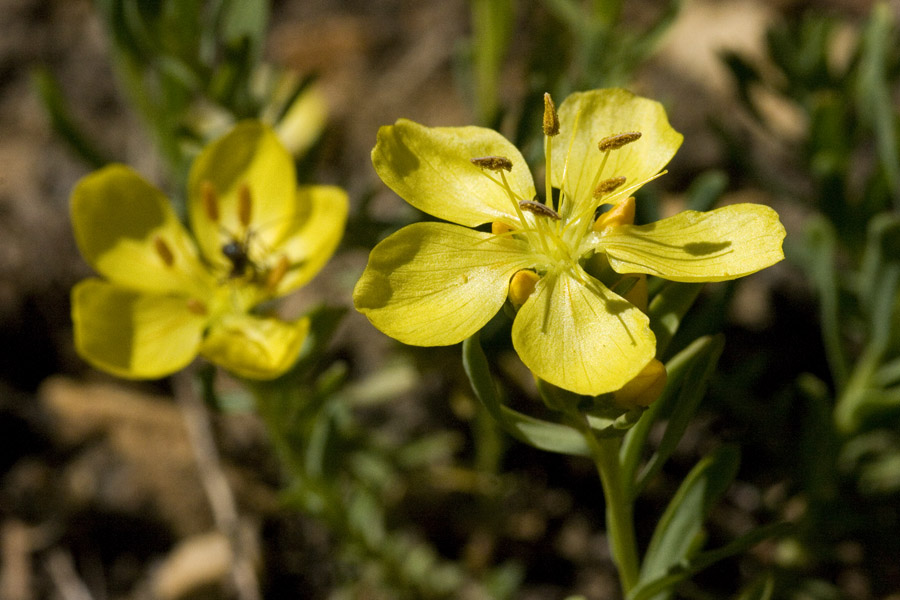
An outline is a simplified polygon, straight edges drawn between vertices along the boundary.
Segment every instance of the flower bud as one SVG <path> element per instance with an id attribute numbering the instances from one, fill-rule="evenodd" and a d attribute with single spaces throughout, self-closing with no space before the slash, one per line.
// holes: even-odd
<path id="1" fill-rule="evenodd" d="M 624 407 L 632 408 L 649 406 L 659 398 L 665 388 L 667 377 L 665 366 L 658 360 L 653 358 L 640 373 L 620 389 L 614 392 L 615 401 Z"/>
<path id="2" fill-rule="evenodd" d="M 539 275 L 533 271 L 527 270 L 522 270 L 515 273 L 510 281 L 508 297 L 512 304 L 517 308 L 524 304 L 533 292 L 537 283 L 540 279 Z"/>
<path id="3" fill-rule="evenodd" d="M 598 217 L 593 226 L 593 230 L 600 232 L 608 228 L 628 224 L 633 224 L 635 215 L 635 201 L 633 197 L 629 197 Z"/>

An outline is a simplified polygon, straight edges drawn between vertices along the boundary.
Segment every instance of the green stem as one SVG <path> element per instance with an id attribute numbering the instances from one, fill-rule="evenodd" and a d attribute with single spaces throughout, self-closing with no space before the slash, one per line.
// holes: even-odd
<path id="1" fill-rule="evenodd" d="M 639 568 L 637 547 L 633 523 L 633 508 L 626 495 L 619 458 L 620 439 L 616 437 L 608 438 L 596 437 L 583 414 L 578 413 L 570 415 L 581 430 L 590 448 L 592 457 L 600 477 L 606 504 L 606 524 L 614 561 L 619 573 L 622 589 L 625 596 L 636 586 L 639 578 Z"/>

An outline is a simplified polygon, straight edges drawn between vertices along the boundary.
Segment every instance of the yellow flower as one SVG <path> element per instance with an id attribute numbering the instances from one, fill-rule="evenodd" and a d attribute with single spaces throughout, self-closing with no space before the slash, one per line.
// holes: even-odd
<path id="1" fill-rule="evenodd" d="M 532 177 L 520 152 L 497 132 L 479 127 L 430 128 L 405 120 L 381 129 L 372 155 L 375 169 L 384 182 L 414 207 L 450 223 L 417 223 L 405 227 L 377 245 L 353 294 L 356 307 L 380 330 L 405 343 L 426 346 L 455 344 L 477 332 L 503 305 L 512 290 L 516 305 L 522 302 L 511 329 L 514 347 L 527 367 L 545 381 L 577 393 L 596 395 L 619 389 L 642 372 L 655 355 L 655 339 L 644 313 L 589 272 L 588 259 L 600 257 L 617 274 L 650 274 L 678 281 L 719 281 L 747 275 L 781 260 L 784 231 L 776 213 L 763 205 L 739 204 L 704 213 L 688 211 L 650 225 L 634 226 L 631 193 L 660 174 L 680 145 L 683 137 L 671 128 L 661 105 L 617 88 L 573 94 L 556 111 L 548 97 L 544 124 L 547 179 L 543 203 L 537 199 Z M 597 215 L 603 205 L 613 206 L 608 214 Z M 491 231 L 472 229 L 491 222 Z M 537 275 L 517 276 L 523 270 Z"/>
<path id="2" fill-rule="evenodd" d="M 82 357 L 100 369 L 128 378 L 158 378 L 187 366 L 199 354 L 239 375 L 267 380 L 283 373 L 293 364 L 310 326 L 306 317 L 290 322 L 251 313 L 258 304 L 289 293 L 308 282 L 330 258 L 342 235 L 347 212 L 346 194 L 338 188 L 326 186 L 297 186 L 292 158 L 269 128 L 255 121 L 245 121 L 203 150 L 191 167 L 187 205 L 193 236 L 183 227 L 164 194 L 124 165 L 111 165 L 84 177 L 72 191 L 71 215 L 76 242 L 85 260 L 105 279 L 91 278 L 76 284 L 71 296 L 76 349 Z"/>

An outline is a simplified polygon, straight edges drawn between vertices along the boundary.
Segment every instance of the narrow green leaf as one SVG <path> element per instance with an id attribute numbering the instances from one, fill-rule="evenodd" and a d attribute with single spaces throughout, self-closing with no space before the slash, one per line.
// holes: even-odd
<path id="1" fill-rule="evenodd" d="M 648 314 L 651 322 L 650 326 L 656 336 L 657 344 L 657 357 L 663 357 L 668 346 L 677 331 L 682 319 L 695 301 L 703 287 L 702 283 L 667 282 L 660 292 L 655 295 L 649 305 Z"/>
<path id="2" fill-rule="evenodd" d="M 721 335 L 710 339 L 702 354 L 692 361 L 686 372 L 678 394 L 669 396 L 663 404 L 657 400 L 659 415 L 669 415 L 669 421 L 659 446 L 635 481 L 633 497 L 639 495 L 653 476 L 657 474 L 675 449 L 700 404 L 706 389 L 706 385 L 714 370 L 724 345 L 724 339 Z"/>
<path id="3" fill-rule="evenodd" d="M 743 589 L 736 600 L 770 600 L 773 598 L 775 587 L 774 579 L 770 573 L 754 581 Z"/>
<path id="4" fill-rule="evenodd" d="M 686 209 L 690 210 L 701 211 L 701 212 L 711 210 L 727 188 L 729 181 L 727 174 L 719 170 L 708 170 L 697 177 L 692 183 L 687 192 L 687 198 Z"/>
<path id="5" fill-rule="evenodd" d="M 895 104 L 892 98 L 891 84 L 888 79 L 888 59 L 893 46 L 897 40 L 896 25 L 889 5 L 885 2 L 879 2 L 874 7 L 864 33 L 857 86 L 857 99 L 860 115 L 870 117 L 876 140 L 879 162 L 886 176 L 896 210 L 900 210 L 900 150 L 898 146 L 897 125 L 895 121 Z"/>
<path id="6" fill-rule="evenodd" d="M 715 338 L 705 337 L 697 340 L 666 363 L 667 385 L 661 397 L 655 401 L 634 427 L 626 433 L 620 452 L 623 479 L 628 487 L 628 496 L 634 499 L 633 486 L 638 466 L 652 426 L 661 419 L 669 417 L 680 396 L 688 369 L 698 360 L 708 360 L 710 346 L 716 343 Z"/>
<path id="7" fill-rule="evenodd" d="M 666 574 L 670 568 L 689 558 L 698 535 L 701 535 L 706 517 L 736 477 L 739 463 L 739 450 L 734 446 L 723 446 L 701 460 L 688 474 L 657 525 L 644 558 L 641 570 L 640 582 L 650 581 Z"/>
<path id="8" fill-rule="evenodd" d="M 759 543 L 767 539 L 786 535 L 796 528 L 791 523 L 775 523 L 752 530 L 720 548 L 698 554 L 693 559 L 683 561 L 669 569 L 667 573 L 655 579 L 643 581 L 629 593 L 627 600 L 648 600 L 660 594 L 671 590 L 682 581 L 723 559 L 742 553 Z"/>
<path id="9" fill-rule="evenodd" d="M 489 365 L 476 334 L 463 342 L 462 349 L 464 369 L 478 398 L 501 427 L 518 440 L 543 450 L 573 455 L 589 456 L 590 452 L 583 435 L 578 431 L 565 425 L 546 421 L 525 415 L 502 405 L 495 383 L 491 375 Z"/>
<path id="10" fill-rule="evenodd" d="M 806 236 L 808 270 L 817 288 L 820 305 L 820 317 L 824 344 L 830 368 L 838 390 L 842 389 L 846 386 L 849 375 L 849 370 L 844 352 L 840 329 L 841 320 L 835 262 L 836 236 L 833 227 L 823 218 L 815 218 L 807 225 Z"/>
<path id="11" fill-rule="evenodd" d="M 65 97 L 54 75 L 46 67 L 37 67 L 32 73 L 32 84 L 38 95 L 50 119 L 51 127 L 70 146 L 72 150 L 92 168 L 98 169 L 110 162 L 108 158 L 81 129 L 74 120 L 66 103 Z"/>

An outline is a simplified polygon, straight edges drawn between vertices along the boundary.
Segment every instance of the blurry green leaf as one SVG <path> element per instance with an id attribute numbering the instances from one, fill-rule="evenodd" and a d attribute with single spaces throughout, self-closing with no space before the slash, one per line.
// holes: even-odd
<path id="1" fill-rule="evenodd" d="M 888 57 L 891 51 L 896 51 L 898 36 L 891 9 L 887 3 L 879 2 L 874 7 L 863 35 L 857 87 L 857 100 L 860 116 L 869 119 L 875 135 L 880 165 L 884 172 L 894 201 L 895 209 L 900 210 L 900 150 L 898 150 L 898 128 L 896 120 L 896 108 L 892 95 L 891 84 L 888 79 Z"/>
<path id="2" fill-rule="evenodd" d="M 476 334 L 462 343 L 463 365 L 477 398 L 482 402 L 491 415 L 504 430 L 517 439 L 539 449 L 566 454 L 586 456 L 591 454 L 582 433 L 566 425 L 549 422 L 525 415 L 507 407 L 502 404 L 485 355 Z"/>
<path id="3" fill-rule="evenodd" d="M 224 0 L 222 13 L 220 15 L 220 36 L 228 44 L 236 44 L 246 40 L 250 43 L 255 60 L 264 46 L 269 17 L 269 0 Z"/>
<path id="4" fill-rule="evenodd" d="M 849 372 L 841 334 L 841 316 L 835 263 L 836 243 L 836 236 L 831 224 L 822 217 L 810 219 L 806 231 L 806 253 L 807 269 L 818 291 L 820 307 L 820 317 L 826 353 L 831 371 L 838 389 L 843 389 L 847 383 Z"/>
<path id="5" fill-rule="evenodd" d="M 835 421 L 841 431 L 849 433 L 861 427 L 867 419 L 900 406 L 900 394 L 879 387 L 878 368 L 887 354 L 896 334 L 895 323 L 900 285 L 900 256 L 896 252 L 896 246 L 900 237 L 900 221 L 894 216 L 881 215 L 871 221 L 860 277 L 861 303 L 866 310 L 868 319 L 868 341 L 860 357 L 855 364 L 846 386 L 840 391 L 834 413 Z"/>
<path id="6" fill-rule="evenodd" d="M 900 356 L 892 360 L 881 365 L 875 375 L 876 380 L 876 384 L 882 387 L 888 387 L 900 384 Z"/>
<path id="7" fill-rule="evenodd" d="M 735 600 L 772 600 L 775 589 L 774 577 L 770 574 L 766 575 L 757 579 L 747 586 L 745 586 Z"/>
<path id="8" fill-rule="evenodd" d="M 725 172 L 717 170 L 708 170 L 697 177 L 692 183 L 687 192 L 687 202 L 685 208 L 688 210 L 700 211 L 702 212 L 711 210 L 721 197 L 728 185 L 729 179 Z"/>
<path id="9" fill-rule="evenodd" d="M 803 404 L 800 429 L 799 452 L 795 471 L 804 493 L 808 495 L 811 503 L 817 503 L 834 496 L 837 484 L 837 475 L 835 468 L 838 442 L 832 423 L 833 402 L 826 383 L 809 374 L 802 374 L 796 382 Z"/>
<path id="10" fill-rule="evenodd" d="M 475 93 L 479 122 L 489 126 L 494 125 L 498 115 L 500 96 L 499 92 L 502 67 L 510 41 L 514 20 L 512 0 L 470 0 L 473 32 L 473 42 L 472 46 Z"/>
<path id="11" fill-rule="evenodd" d="M 643 561 L 640 577 L 641 582 L 651 581 L 665 574 L 671 568 L 689 557 L 695 547 L 695 541 L 703 530 L 703 524 L 710 511 L 731 484 L 737 475 L 739 460 L 739 450 L 733 446 L 723 446 L 701 460 L 685 478 L 656 527 Z M 667 598 L 670 594 L 661 594 L 656 598 Z"/>
<path id="12" fill-rule="evenodd" d="M 705 390 L 706 381 L 713 371 L 724 344 L 722 337 L 705 337 L 697 340 L 665 364 L 668 375 L 666 388 L 660 398 L 653 404 L 636 425 L 626 433 L 620 452 L 620 460 L 622 464 L 622 475 L 628 497 L 634 499 L 653 475 L 659 471 L 683 433 L 684 429 L 696 410 Z M 663 441 L 638 478 L 636 474 L 648 436 L 653 425 L 665 418 L 670 418 Z"/>
<path id="13" fill-rule="evenodd" d="M 65 97 L 54 75 L 46 67 L 36 67 L 32 73 L 32 84 L 38 94 L 49 117 L 53 129 L 72 149 L 82 159 L 92 168 L 97 169 L 105 165 L 110 161 L 105 155 L 88 137 L 75 122 L 66 103 Z"/>
<path id="14" fill-rule="evenodd" d="M 753 86 L 760 84 L 761 77 L 756 67 L 738 53 L 732 50 L 727 50 L 721 53 L 721 58 L 733 78 L 737 88 L 737 95 L 743 107 L 759 122 L 764 121 L 757 108 L 750 91 Z"/>
<path id="15" fill-rule="evenodd" d="M 875 299 L 882 296 L 890 290 L 884 290 L 885 269 L 889 269 L 900 263 L 900 216 L 884 213 L 874 217 L 869 221 L 865 248 L 859 272 L 858 295 L 865 308 L 870 312 L 874 310 Z M 886 326 L 886 322 L 882 321 L 872 323 L 873 328 Z M 879 315 L 875 318 L 883 319 L 885 315 Z M 885 303 L 883 297 L 880 302 Z"/>
<path id="16" fill-rule="evenodd" d="M 347 518 L 348 524 L 356 534 L 360 536 L 368 547 L 373 548 L 378 547 L 384 540 L 386 533 L 384 527 L 384 514 L 383 509 L 376 495 L 361 486 L 357 486 L 349 502 Z"/>

